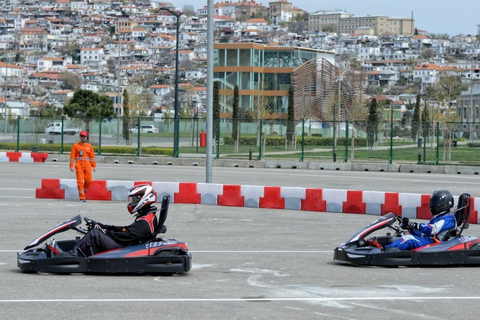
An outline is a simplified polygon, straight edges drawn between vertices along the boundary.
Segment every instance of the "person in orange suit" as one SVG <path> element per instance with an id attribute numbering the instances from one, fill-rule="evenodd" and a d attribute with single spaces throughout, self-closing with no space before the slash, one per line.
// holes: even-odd
<path id="1" fill-rule="evenodd" d="M 85 195 L 92 180 L 92 167 L 94 172 L 96 169 L 96 164 L 93 146 L 87 142 L 88 136 L 88 131 L 81 131 L 79 137 L 80 135 L 80 142 L 77 142 L 72 148 L 70 156 L 70 169 L 73 173 L 75 167 L 77 183 L 78 192 L 80 201 L 86 202 Z"/>

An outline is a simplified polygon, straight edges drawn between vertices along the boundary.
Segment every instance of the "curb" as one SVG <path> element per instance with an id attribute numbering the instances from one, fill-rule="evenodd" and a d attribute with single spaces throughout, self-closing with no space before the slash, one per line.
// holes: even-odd
<path id="1" fill-rule="evenodd" d="M 275 169 L 297 169 L 316 170 L 349 171 L 393 172 L 414 173 L 453 174 L 480 175 L 480 166 L 462 166 L 450 165 L 446 166 L 440 165 L 399 164 L 377 163 L 353 163 L 331 162 L 306 162 L 286 160 L 255 160 L 233 159 L 213 159 L 213 166 L 218 167 L 268 168 Z M 109 156 L 96 156 L 97 163 L 133 164 L 152 165 L 198 166 L 206 166 L 206 159 L 201 157 L 184 157 L 176 158 L 161 156 L 138 157 L 134 156 Z M 51 161 L 57 162 L 69 162 L 69 155 L 61 154 L 51 155 Z M 2 161 L 1 154 L 0 152 L 0 161 Z"/>

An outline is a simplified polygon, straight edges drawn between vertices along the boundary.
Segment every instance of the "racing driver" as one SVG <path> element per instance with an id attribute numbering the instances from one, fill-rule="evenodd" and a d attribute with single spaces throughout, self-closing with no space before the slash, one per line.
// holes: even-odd
<path id="1" fill-rule="evenodd" d="M 413 249 L 439 241 L 446 232 L 456 227 L 456 220 L 454 215 L 450 210 L 454 204 L 454 200 L 452 194 L 446 190 L 438 190 L 433 192 L 429 204 L 430 211 L 433 217 L 431 219 L 428 223 L 419 223 L 411 221 L 407 217 L 402 218 L 401 229 L 411 230 L 410 234 L 406 234 L 396 241 L 391 244 L 385 246 L 385 249 L 394 248 L 405 250 Z"/>
<path id="2" fill-rule="evenodd" d="M 81 131 L 79 135 L 80 141 L 73 145 L 70 156 L 70 169 L 73 173 L 75 166 L 77 184 L 78 192 L 80 201 L 85 202 L 85 195 L 91 183 L 92 179 L 92 167 L 94 172 L 96 169 L 96 164 L 93 146 L 87 142 L 88 136 L 88 131 Z"/>
<path id="3" fill-rule="evenodd" d="M 86 235 L 76 243 L 72 250 L 65 252 L 61 252 L 56 256 L 74 256 L 85 257 L 102 252 L 140 243 L 146 241 L 150 240 L 154 233 L 157 225 L 157 220 L 156 215 L 157 207 L 151 205 L 157 200 L 155 193 L 151 185 L 138 185 L 131 189 L 128 195 L 128 201 L 127 208 L 130 214 L 136 214 L 135 220 L 130 226 L 119 226 L 107 225 L 88 219 L 87 223 L 90 229 Z"/>

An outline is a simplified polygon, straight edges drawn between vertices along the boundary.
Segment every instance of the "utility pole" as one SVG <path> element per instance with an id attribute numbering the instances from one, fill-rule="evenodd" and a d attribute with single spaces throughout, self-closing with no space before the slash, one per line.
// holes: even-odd
<path id="1" fill-rule="evenodd" d="M 6 135 L 7 129 L 7 96 L 8 74 L 8 59 L 6 59 L 5 65 L 5 69 L 4 88 L 4 109 L 5 113 L 4 122 L 4 135 Z"/>

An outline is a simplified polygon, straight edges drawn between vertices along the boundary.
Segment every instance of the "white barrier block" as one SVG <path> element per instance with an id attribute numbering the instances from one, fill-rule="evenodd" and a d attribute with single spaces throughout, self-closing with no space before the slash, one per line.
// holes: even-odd
<path id="1" fill-rule="evenodd" d="M 9 162 L 9 158 L 7 157 L 6 152 L 0 152 L 0 162 Z"/>
<path id="2" fill-rule="evenodd" d="M 325 189 L 323 189 L 323 200 L 325 200 L 327 204 L 326 205 L 326 211 L 329 212 L 343 212 L 343 202 L 345 202 L 347 198 L 347 190 Z"/>
<path id="3" fill-rule="evenodd" d="M 297 210 L 301 210 L 301 201 L 305 199 L 306 197 L 306 189 L 304 188 L 292 187 L 281 187 L 281 196 L 285 201 L 285 209 Z"/>
<path id="4" fill-rule="evenodd" d="M 19 158 L 18 162 L 29 163 L 33 163 L 34 161 L 34 160 L 31 155 L 31 153 L 22 152 L 20 157 Z"/>
<path id="5" fill-rule="evenodd" d="M 266 187 L 260 186 L 242 185 L 241 188 L 241 194 L 244 198 L 244 206 L 247 207 L 254 207 L 259 208 L 259 199 L 264 196 L 264 188 Z"/>
<path id="6" fill-rule="evenodd" d="M 106 182 L 107 190 L 111 190 L 111 197 L 112 201 L 127 201 L 128 194 L 130 190 L 134 186 L 134 182 L 132 181 L 107 180 Z"/>
<path id="7" fill-rule="evenodd" d="M 399 193 L 399 203 L 402 207 L 402 216 L 415 219 L 417 218 L 417 207 L 421 207 L 421 194 L 401 193 Z"/>
<path id="8" fill-rule="evenodd" d="M 376 215 L 380 216 L 381 214 L 381 207 L 383 203 L 384 205 L 385 199 L 385 192 L 371 191 L 363 191 L 363 202 L 366 203 L 366 214 L 372 215 Z"/>
<path id="9" fill-rule="evenodd" d="M 163 197 L 163 196 L 168 195 L 170 196 L 170 203 L 175 203 L 174 194 L 179 192 L 179 182 L 154 182 L 153 181 L 152 186 L 157 194 L 157 201 L 162 201 Z"/>
<path id="10" fill-rule="evenodd" d="M 60 189 L 64 189 L 65 191 L 65 199 L 76 200 L 80 199 L 79 198 L 78 190 L 77 185 L 76 179 L 60 179 Z"/>
<path id="11" fill-rule="evenodd" d="M 198 183 L 197 183 L 197 193 L 201 194 L 201 204 L 204 204 L 217 205 L 218 195 L 222 195 L 223 193 L 223 185 L 221 184 Z"/>

